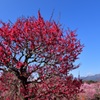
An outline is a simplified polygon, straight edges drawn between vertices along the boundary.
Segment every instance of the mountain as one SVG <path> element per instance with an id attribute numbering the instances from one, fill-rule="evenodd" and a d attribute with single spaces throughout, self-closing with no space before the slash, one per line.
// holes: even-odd
<path id="1" fill-rule="evenodd" d="M 81 77 L 82 80 L 85 81 L 92 81 L 90 80 L 95 81 L 100 81 L 100 74 L 95 74 L 97 75 L 93 75 L 89 76 L 91 75 L 85 77 Z"/>

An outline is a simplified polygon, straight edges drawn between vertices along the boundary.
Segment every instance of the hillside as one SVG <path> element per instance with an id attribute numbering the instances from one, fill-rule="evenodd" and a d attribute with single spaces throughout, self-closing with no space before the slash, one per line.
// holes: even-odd
<path id="1" fill-rule="evenodd" d="M 87 77 L 82 77 L 80 78 L 84 81 L 91 81 L 89 80 L 96 81 L 100 81 L 100 74 L 96 74 L 97 75 L 85 76 Z"/>

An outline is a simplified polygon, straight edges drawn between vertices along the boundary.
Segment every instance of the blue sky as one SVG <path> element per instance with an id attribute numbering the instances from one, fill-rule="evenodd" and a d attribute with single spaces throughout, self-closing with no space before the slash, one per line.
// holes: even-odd
<path id="1" fill-rule="evenodd" d="M 73 30 L 77 29 L 78 39 L 80 39 L 81 43 L 83 43 L 85 46 L 81 55 L 79 57 L 81 58 L 76 62 L 81 64 L 80 68 L 79 68 L 72 72 L 76 77 L 80 71 L 80 73 L 81 76 L 85 76 L 91 74 L 96 74 L 100 73 L 100 0 L 0 0 L 0 20 L 6 22 L 9 20 L 13 22 L 15 22 L 18 17 L 25 16 L 25 17 L 32 16 L 36 16 L 37 18 L 37 13 L 40 8 L 41 13 L 44 18 L 44 19 L 49 20 L 50 17 L 54 9 L 54 13 L 53 18 L 56 22 L 57 21 L 59 20 L 62 25 L 63 28 L 64 26 L 64 29 L 68 29 L 66 28 L 68 27 Z"/>

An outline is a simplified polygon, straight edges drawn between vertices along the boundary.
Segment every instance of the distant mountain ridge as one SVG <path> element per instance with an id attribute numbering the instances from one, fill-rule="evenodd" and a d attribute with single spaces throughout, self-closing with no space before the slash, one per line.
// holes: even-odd
<path id="1" fill-rule="evenodd" d="M 100 74 L 96 74 L 94 75 L 90 75 L 85 77 L 81 77 L 82 80 L 85 81 L 91 81 L 89 80 L 96 81 L 100 81 Z"/>

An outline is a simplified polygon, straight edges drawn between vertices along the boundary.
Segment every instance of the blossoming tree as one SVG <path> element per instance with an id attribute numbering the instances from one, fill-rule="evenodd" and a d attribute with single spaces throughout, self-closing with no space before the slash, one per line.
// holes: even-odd
<path id="1" fill-rule="evenodd" d="M 20 18 L 13 24 L 12 25 L 9 21 L 8 23 L 0 22 L 0 70 L 3 72 L 1 77 L 0 78 L 0 98 L 3 100 L 62 100 L 75 100 L 75 98 L 80 91 L 81 82 L 79 79 L 73 78 L 73 76 L 69 74 L 70 71 L 79 67 L 78 65 L 73 65 L 77 58 L 78 60 L 78 56 L 82 51 L 83 45 L 81 45 L 79 40 L 76 37 L 75 31 L 67 30 L 66 33 L 62 29 L 60 24 L 58 24 L 54 21 L 45 21 L 42 17 L 39 11 L 38 13 L 38 18 L 33 17 L 25 18 Z"/>

